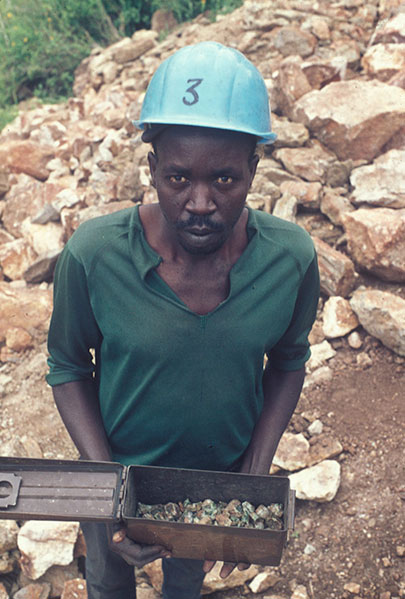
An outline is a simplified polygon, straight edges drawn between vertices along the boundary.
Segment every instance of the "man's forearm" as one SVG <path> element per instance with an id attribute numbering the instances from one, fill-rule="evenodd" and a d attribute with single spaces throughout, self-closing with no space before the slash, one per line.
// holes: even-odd
<path id="1" fill-rule="evenodd" d="M 54 400 L 63 421 L 82 458 L 90 460 L 111 461 L 111 452 L 103 424 L 97 395 L 94 383 L 90 381 L 74 381 L 53 387 Z"/>
<path id="2" fill-rule="evenodd" d="M 264 403 L 262 413 L 256 425 L 249 445 L 243 457 L 241 471 L 260 474 L 268 474 L 272 461 L 280 439 L 296 407 L 301 391 L 305 375 L 304 367 L 297 371 L 281 371 L 267 367 L 263 376 Z"/>

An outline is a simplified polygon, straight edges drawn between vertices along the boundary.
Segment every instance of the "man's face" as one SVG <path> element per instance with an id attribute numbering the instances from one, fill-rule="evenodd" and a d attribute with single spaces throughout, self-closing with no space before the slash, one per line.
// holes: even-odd
<path id="1" fill-rule="evenodd" d="M 156 153 L 149 153 L 149 161 L 152 179 L 157 191 L 161 210 L 172 239 L 188 252 L 194 254 L 210 254 L 221 248 L 230 236 L 242 212 L 247 194 L 254 176 L 258 160 L 254 153 L 255 141 L 253 137 L 245 134 L 199 127 L 179 126 L 170 126 L 160 134 L 155 145 Z"/>

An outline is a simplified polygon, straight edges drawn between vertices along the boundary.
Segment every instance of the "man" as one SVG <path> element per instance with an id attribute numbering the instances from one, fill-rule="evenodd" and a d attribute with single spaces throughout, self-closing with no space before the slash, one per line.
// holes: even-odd
<path id="1" fill-rule="evenodd" d="M 300 227 L 244 206 L 257 166 L 256 144 L 273 141 L 266 88 L 256 68 L 239 52 L 210 41 L 180 50 L 160 65 L 149 86 L 138 125 L 144 129 L 143 140 L 154 145 L 148 156 L 152 180 L 160 203 L 136 207 L 84 223 L 69 241 L 59 261 L 55 278 L 54 310 L 49 336 L 50 372 L 48 376 L 59 411 L 83 459 L 112 460 L 127 464 L 146 464 L 268 474 L 273 455 L 297 403 L 304 377 L 304 364 L 309 355 L 307 336 L 315 317 L 319 284 L 315 253 L 309 236 Z M 127 599 L 135 597 L 134 568 L 163 556 L 164 583 L 163 596 L 167 599 L 197 599 L 204 575 L 214 563 L 172 558 L 164 547 L 138 545 L 127 538 L 124 532 L 108 530 L 102 525 L 84 524 L 88 552 L 86 570 L 89 599 Z M 236 565 L 224 563 L 220 574 L 225 577 Z M 268 363 L 263 373 L 263 356 L 268 355 Z M 95 362 L 89 350 L 95 349 Z"/>

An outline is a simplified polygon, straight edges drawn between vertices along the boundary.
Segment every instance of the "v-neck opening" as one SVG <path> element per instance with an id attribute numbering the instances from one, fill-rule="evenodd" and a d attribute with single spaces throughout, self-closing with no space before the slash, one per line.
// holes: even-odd
<path id="1" fill-rule="evenodd" d="M 193 310 L 183 301 L 169 284 L 162 278 L 157 269 L 163 260 L 162 256 L 158 252 L 152 248 L 147 240 L 143 224 L 139 214 L 139 206 L 137 205 L 134 212 L 134 224 L 141 234 L 140 238 L 143 249 L 143 262 L 141 270 L 142 276 L 145 282 L 152 291 L 160 296 L 186 310 L 190 313 L 203 320 L 213 314 L 228 302 L 234 290 L 233 286 L 235 275 L 235 271 L 240 270 L 252 250 L 252 242 L 257 234 L 257 229 L 253 212 L 247 206 L 248 212 L 248 217 L 246 225 L 246 231 L 248 239 L 248 243 L 240 256 L 232 266 L 228 273 L 229 279 L 229 290 L 225 299 L 218 303 L 218 305 L 207 313 L 201 314 Z"/>

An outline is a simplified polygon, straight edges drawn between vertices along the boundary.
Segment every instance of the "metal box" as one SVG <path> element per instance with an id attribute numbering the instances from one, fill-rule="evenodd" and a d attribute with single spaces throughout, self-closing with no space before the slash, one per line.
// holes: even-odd
<path id="1" fill-rule="evenodd" d="M 277 476 L 262 476 L 246 474 L 134 465 L 126 467 L 116 463 L 55 460 L 42 460 L 23 458 L 0 458 L 0 518 L 21 519 L 67 520 L 108 522 L 121 521 L 126 525 L 128 536 L 140 543 L 164 545 L 176 557 L 241 562 L 275 566 L 279 564 L 288 533 L 293 527 L 295 494 L 290 489 L 288 477 Z M 277 502 L 284 505 L 283 530 L 266 530 L 146 520 L 135 517 L 137 502 L 152 504 L 183 501 L 187 498 L 195 502 L 208 498 L 215 501 L 246 500 L 255 505 Z"/>

